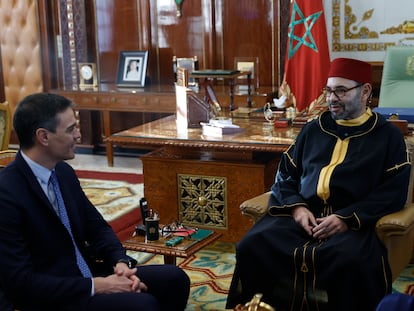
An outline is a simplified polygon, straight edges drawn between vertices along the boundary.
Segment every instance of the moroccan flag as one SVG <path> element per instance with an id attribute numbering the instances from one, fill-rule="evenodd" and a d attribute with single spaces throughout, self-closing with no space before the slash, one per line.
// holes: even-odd
<path id="1" fill-rule="evenodd" d="M 310 105 L 322 93 L 322 89 L 326 84 L 330 63 L 329 50 L 323 6 L 322 0 L 293 0 L 291 4 L 291 18 L 288 30 L 288 38 L 286 55 L 284 84 L 289 86 L 291 94 L 294 96 L 297 110 L 302 111 Z"/>

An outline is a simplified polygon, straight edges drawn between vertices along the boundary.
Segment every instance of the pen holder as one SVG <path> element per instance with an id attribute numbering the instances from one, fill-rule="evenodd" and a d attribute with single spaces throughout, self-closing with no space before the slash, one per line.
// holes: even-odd
<path id="1" fill-rule="evenodd" d="M 154 241 L 159 240 L 159 220 L 158 218 L 156 219 L 152 217 L 147 217 L 146 219 L 145 217 L 146 231 L 146 240 L 149 241 Z"/>

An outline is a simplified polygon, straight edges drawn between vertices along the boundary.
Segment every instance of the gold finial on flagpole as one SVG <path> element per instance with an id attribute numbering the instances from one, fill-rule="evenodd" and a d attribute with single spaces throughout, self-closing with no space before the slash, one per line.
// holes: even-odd
<path id="1" fill-rule="evenodd" d="M 184 0 L 175 0 L 176 5 L 177 9 L 176 15 L 177 17 L 181 17 L 182 16 L 182 12 L 181 7 Z"/>

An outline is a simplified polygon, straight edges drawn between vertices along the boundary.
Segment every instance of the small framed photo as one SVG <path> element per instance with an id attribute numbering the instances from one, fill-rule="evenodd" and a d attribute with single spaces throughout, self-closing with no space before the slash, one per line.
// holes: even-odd
<path id="1" fill-rule="evenodd" d="M 145 87 L 146 72 L 148 59 L 148 51 L 121 51 L 119 61 L 118 67 L 117 78 L 116 82 L 117 86 L 128 87 Z"/>
<path id="2" fill-rule="evenodd" d="M 253 90 L 259 88 L 259 82 L 258 71 L 259 61 L 258 57 L 236 57 L 235 60 L 235 69 L 241 71 L 250 71 L 251 73 L 250 77 L 251 81 L 250 82 L 251 90 Z M 240 76 L 237 80 L 238 89 L 243 90 L 246 88 L 247 91 L 248 77 L 246 76 Z"/>
<path id="3" fill-rule="evenodd" d="M 82 88 L 92 88 L 97 86 L 97 79 L 96 64 L 94 63 L 78 63 L 79 75 L 79 87 Z"/>

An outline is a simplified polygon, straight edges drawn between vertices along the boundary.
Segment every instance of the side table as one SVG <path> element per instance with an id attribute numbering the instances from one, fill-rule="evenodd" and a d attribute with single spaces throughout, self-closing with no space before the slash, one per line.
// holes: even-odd
<path id="1" fill-rule="evenodd" d="M 164 245 L 168 238 L 162 237 L 156 241 L 150 241 L 146 242 L 144 236 L 136 236 L 122 243 L 127 250 L 144 252 L 162 255 L 164 256 L 164 264 L 172 264 L 176 265 L 176 258 L 179 257 L 183 258 L 187 258 L 201 249 L 206 246 L 209 245 L 216 240 L 222 235 L 216 232 L 212 232 L 211 234 L 200 240 L 196 240 L 190 239 L 185 238 L 181 243 L 172 247 Z"/>

